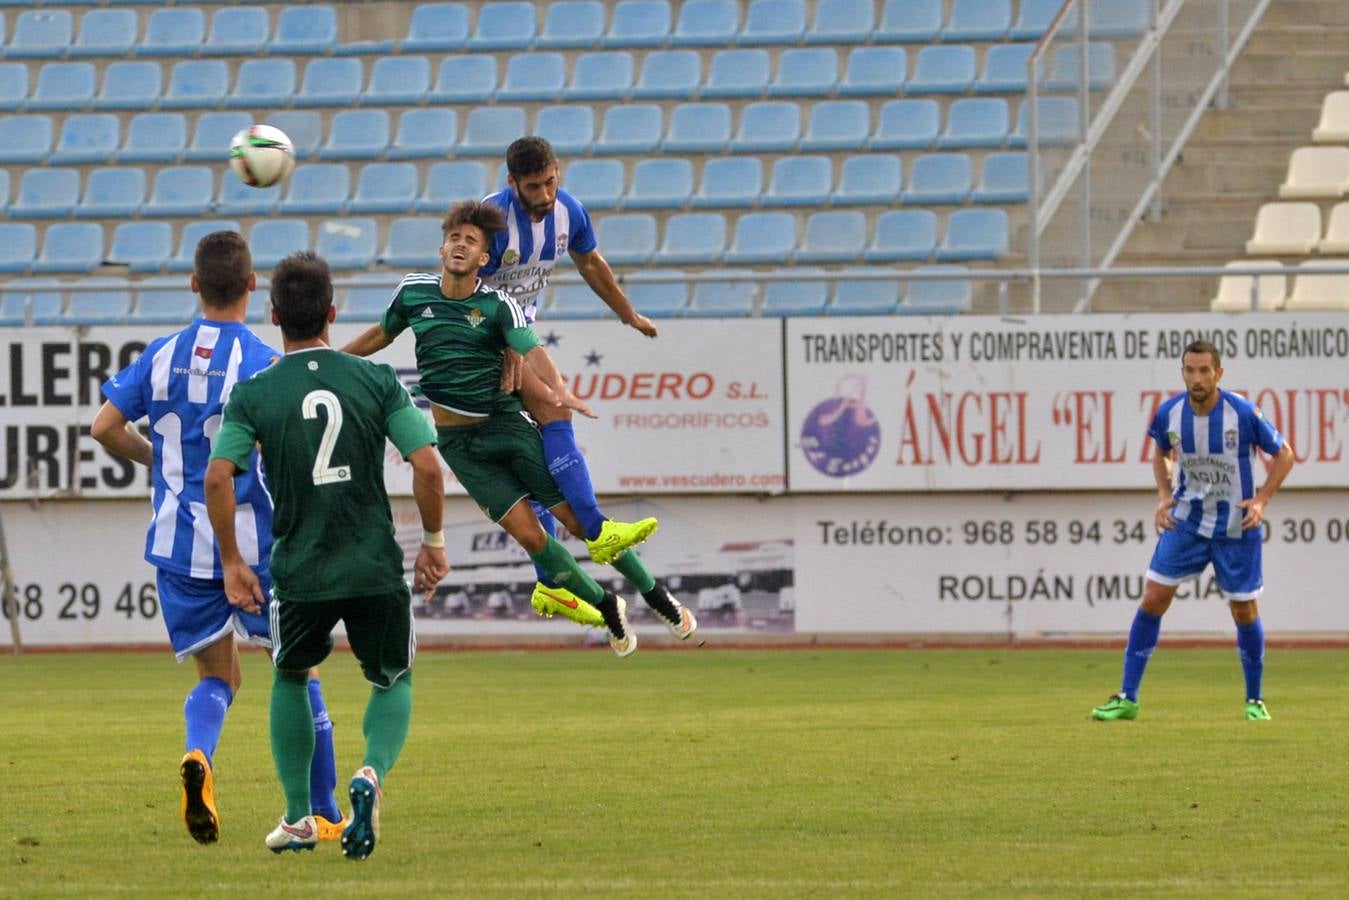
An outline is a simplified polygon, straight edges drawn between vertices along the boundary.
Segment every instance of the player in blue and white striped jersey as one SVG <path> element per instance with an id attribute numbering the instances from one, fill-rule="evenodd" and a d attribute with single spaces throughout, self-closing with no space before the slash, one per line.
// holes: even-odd
<path id="1" fill-rule="evenodd" d="M 1161 620 L 1182 581 L 1198 576 L 1212 562 L 1217 582 L 1227 600 L 1237 629 L 1237 645 L 1246 681 L 1246 717 L 1252 721 L 1271 718 L 1262 697 L 1264 635 L 1257 602 L 1263 588 L 1261 526 L 1264 510 L 1294 465 L 1294 453 L 1281 434 L 1249 400 L 1218 387 L 1223 373 L 1219 350 L 1202 339 L 1188 344 L 1182 357 L 1182 374 L 1187 390 L 1168 399 L 1159 408 L 1147 432 L 1155 442 L 1153 469 L 1159 497 L 1155 520 L 1160 537 L 1147 572 L 1145 589 L 1126 647 L 1121 691 L 1091 713 L 1096 720 L 1131 719 L 1138 715 L 1137 691 L 1147 663 L 1158 641 Z M 1255 488 L 1255 465 L 1260 450 L 1273 458 L 1263 486 Z M 1174 456 L 1177 470 L 1174 490 L 1167 460 Z"/>
<path id="2" fill-rule="evenodd" d="M 205 506 L 204 479 L 214 438 L 221 425 L 223 407 L 233 387 L 267 367 L 280 355 L 243 325 L 249 297 L 256 284 L 249 247 L 236 232 L 220 231 L 204 236 L 196 248 L 191 286 L 201 297 L 202 313 L 188 327 L 150 342 L 140 357 L 102 386 L 106 400 L 95 417 L 90 433 L 108 450 L 151 468 L 153 517 L 146 538 L 145 559 L 157 569 L 158 600 L 178 662 L 193 657 L 200 678 L 184 704 L 187 752 L 180 764 L 184 820 L 190 834 L 202 844 L 218 841 L 219 821 L 215 806 L 212 761 L 228 710 L 242 682 L 236 635 L 270 649 L 268 613 L 249 614 L 228 604 L 218 550 Z M 246 559 L 269 589 L 268 564 L 272 540 L 272 505 L 255 451 L 251 470 L 238 479 L 236 530 Z M 315 711 L 316 747 L 312 765 L 314 810 L 332 824 L 343 820 L 332 793 L 337 781 L 331 731 L 318 680 L 312 679 L 309 688 Z M 149 421 L 149 440 L 130 424 L 147 417 Z M 327 836 L 334 840 L 341 827 L 333 827 Z"/>

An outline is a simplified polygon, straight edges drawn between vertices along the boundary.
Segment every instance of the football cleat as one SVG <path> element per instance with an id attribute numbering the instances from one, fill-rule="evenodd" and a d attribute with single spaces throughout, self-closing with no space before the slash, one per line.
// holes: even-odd
<path id="1" fill-rule="evenodd" d="M 349 792 L 351 811 L 348 822 L 341 835 L 341 850 L 348 859 L 362 860 L 370 856 L 374 849 L 380 833 L 380 806 L 382 795 L 378 777 L 372 767 L 364 766 L 356 772 L 350 783 Z"/>
<path id="2" fill-rule="evenodd" d="M 315 817 L 311 815 L 304 816 L 295 824 L 287 824 L 284 815 L 279 820 L 279 825 L 265 837 L 265 845 L 274 852 L 278 854 L 287 850 L 298 852 L 302 850 L 313 850 L 320 839 Z"/>
<path id="3" fill-rule="evenodd" d="M 1245 716 L 1247 720 L 1258 721 L 1263 721 L 1272 720 L 1263 699 L 1247 699 L 1245 706 Z"/>
<path id="4" fill-rule="evenodd" d="M 1112 696 L 1103 704 L 1093 709 L 1090 718 L 1097 720 L 1131 720 L 1137 718 L 1139 711 L 1139 704 L 1135 701 L 1129 699 L 1121 693 Z"/>
<path id="5" fill-rule="evenodd" d="M 531 604 L 538 615 L 548 618 L 559 614 L 583 626 L 604 627 L 605 623 L 603 617 L 595 607 L 568 590 L 558 587 L 549 587 L 537 582 L 531 597 Z"/>
<path id="6" fill-rule="evenodd" d="M 609 635 L 609 644 L 617 656 L 624 657 L 631 655 L 637 648 L 637 637 L 630 627 L 626 616 L 627 605 L 625 600 L 611 591 L 606 590 L 599 610 L 603 616 Z"/>
<path id="7" fill-rule="evenodd" d="M 180 761 L 180 774 L 182 785 L 182 814 L 188 832 L 199 844 L 212 844 L 219 840 L 219 820 L 214 798 L 212 767 L 201 749 L 192 749 Z"/>
<path id="8" fill-rule="evenodd" d="M 651 591 L 644 593 L 643 597 L 647 604 L 657 615 L 673 636 L 681 640 L 686 640 L 697 631 L 697 621 L 692 611 L 678 602 L 663 584 L 657 582 Z"/>
<path id="9" fill-rule="evenodd" d="M 606 519 L 603 523 L 600 533 L 595 539 L 586 541 L 591 559 L 598 564 L 610 564 L 625 550 L 644 541 L 658 529 L 658 521 L 654 518 L 648 517 L 633 523 L 625 523 Z"/>
<path id="10" fill-rule="evenodd" d="M 319 814 L 313 814 L 318 833 L 318 841 L 323 842 L 336 841 L 340 839 L 343 830 L 349 819 L 344 817 L 335 822 L 328 819 L 324 816 Z"/>

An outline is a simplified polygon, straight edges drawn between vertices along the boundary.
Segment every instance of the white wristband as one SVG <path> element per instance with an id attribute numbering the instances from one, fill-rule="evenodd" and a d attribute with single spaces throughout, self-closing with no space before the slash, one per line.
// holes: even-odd
<path id="1" fill-rule="evenodd" d="M 422 544 L 427 547 L 436 548 L 442 548 L 446 545 L 443 530 L 433 532 L 424 530 Z"/>

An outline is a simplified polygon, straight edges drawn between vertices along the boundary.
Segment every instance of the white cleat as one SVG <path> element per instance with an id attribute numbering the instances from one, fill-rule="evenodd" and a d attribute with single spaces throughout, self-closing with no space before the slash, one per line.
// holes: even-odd
<path id="1" fill-rule="evenodd" d="M 319 840 L 318 829 L 313 815 L 303 817 L 295 824 L 287 823 L 284 816 L 280 818 L 278 826 L 265 839 L 266 846 L 276 854 L 289 850 L 297 852 L 304 850 L 314 850 Z"/>

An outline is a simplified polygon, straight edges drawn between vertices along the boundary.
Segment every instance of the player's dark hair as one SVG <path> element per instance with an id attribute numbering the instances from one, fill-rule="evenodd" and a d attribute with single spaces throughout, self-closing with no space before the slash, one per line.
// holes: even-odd
<path id="1" fill-rule="evenodd" d="M 198 243 L 195 250 L 193 268 L 201 298 L 206 306 L 217 309 L 227 307 L 240 299 L 247 291 L 249 277 L 253 271 L 251 252 L 243 237 L 238 232 L 223 230 L 206 234 Z"/>
<path id="2" fill-rule="evenodd" d="M 517 180 L 543 171 L 558 163 L 558 159 L 550 143 L 541 136 L 526 136 L 516 140 L 509 145 L 506 155 L 507 170 L 511 177 Z"/>
<path id="3" fill-rule="evenodd" d="M 493 204 L 470 200 L 457 203 L 449 211 L 442 223 L 442 233 L 446 236 L 453 230 L 464 225 L 472 225 L 480 229 L 489 243 L 496 232 L 506 229 L 507 225 L 504 212 L 501 208 Z"/>
<path id="4" fill-rule="evenodd" d="M 330 268 L 324 259 L 311 251 L 299 251 L 284 258 L 272 272 L 270 291 L 271 304 L 277 315 L 278 322 L 285 338 L 296 341 L 318 337 L 323 331 L 333 299 L 333 286 Z"/>
<path id="5" fill-rule="evenodd" d="M 1210 354 L 1213 362 L 1214 368 L 1221 368 L 1222 365 L 1220 352 L 1213 343 L 1203 339 L 1198 339 L 1193 341 L 1186 346 L 1182 357 L 1187 354 Z"/>

